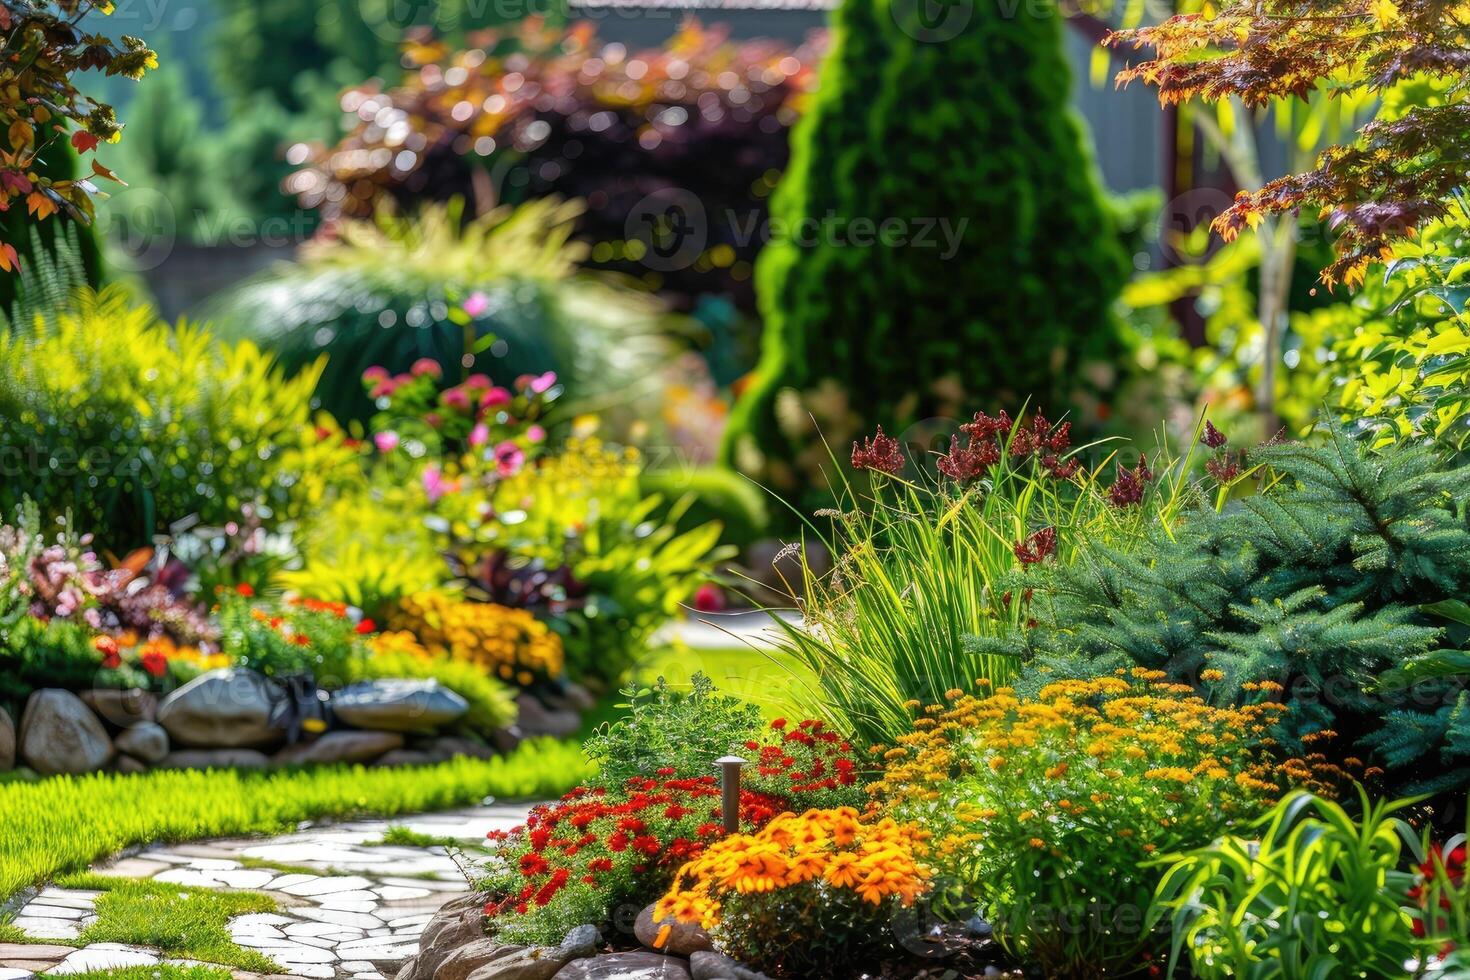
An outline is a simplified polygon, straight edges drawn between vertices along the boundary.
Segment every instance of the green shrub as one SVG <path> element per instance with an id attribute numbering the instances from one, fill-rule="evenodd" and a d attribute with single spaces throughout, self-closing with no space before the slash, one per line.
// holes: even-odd
<path id="1" fill-rule="evenodd" d="M 0 898 L 68 871 L 81 871 L 93 862 L 132 845 L 293 830 L 303 820 L 375 814 L 387 816 L 478 803 L 488 795 L 509 799 L 536 799 L 559 793 L 589 774 L 577 746 L 544 739 L 525 742 L 509 755 L 487 760 L 460 758 L 438 765 L 401 769 L 336 766 L 300 771 L 159 771 L 138 775 L 99 774 L 25 782 L 0 782 Z"/>
<path id="2" fill-rule="evenodd" d="M 275 355 L 288 373 L 311 371 L 322 354 L 330 356 L 314 387 L 323 407 L 342 420 L 370 418 L 374 406 L 362 389 L 362 375 L 373 366 L 404 372 L 421 357 L 439 361 L 448 377 L 460 378 L 465 354 L 485 354 L 478 366 L 506 385 L 517 375 L 555 371 L 572 398 L 599 395 L 615 401 L 646 382 L 651 366 L 667 357 L 668 313 L 656 298 L 618 282 L 577 273 L 587 247 L 569 240 L 578 207 L 550 199 L 492 212 L 462 224 L 458 207 L 425 209 L 416 219 L 389 218 L 344 224 L 335 239 L 305 246 L 298 261 L 281 265 L 235 289 L 211 306 L 210 313 L 223 337 L 248 338 Z"/>
<path id="3" fill-rule="evenodd" d="M 1467 659 L 1463 652 L 1439 650 L 1443 626 L 1420 610 L 1420 605 L 1470 595 L 1470 525 L 1463 491 L 1470 469 L 1446 470 L 1428 448 L 1398 445 L 1374 452 L 1333 430 L 1323 445 L 1285 444 L 1251 449 L 1251 462 L 1268 467 L 1275 485 L 1266 493 L 1231 502 L 1220 513 L 1200 509 L 1175 527 L 1155 530 L 1144 546 L 1127 551 L 1090 541 L 1038 594 L 1039 626 L 982 647 L 1033 661 L 1034 684 L 1061 676 L 1098 676 L 1136 665 L 1166 671 L 1172 678 L 1202 684 L 1213 698 L 1227 703 L 1256 700 L 1279 684 L 1292 710 L 1277 733 L 1288 752 L 1301 753 L 1308 742 L 1340 759 L 1372 752 L 1397 782 L 1430 792 L 1470 782 L 1470 696 L 1461 690 Z"/>
<path id="4" fill-rule="evenodd" d="M 1293 793 L 1260 821 L 1260 835 L 1226 837 L 1199 849 L 1172 856 L 1149 916 L 1153 921 L 1168 918 L 1174 934 L 1169 975 L 1179 975 L 1185 962 L 1200 980 L 1231 977 L 1307 977 L 1352 976 L 1395 978 L 1407 976 L 1410 961 L 1439 951 L 1414 937 L 1408 913 L 1402 906 L 1412 878 L 1399 868 L 1403 844 L 1417 835 L 1393 813 L 1396 804 L 1371 803 L 1364 794 L 1360 816 L 1355 820 L 1339 804 L 1303 793 Z"/>
<path id="5" fill-rule="evenodd" d="M 945 7 L 942 26 L 922 23 L 924 7 L 849 0 L 834 13 L 832 44 L 812 106 L 793 131 L 792 161 L 772 201 L 773 238 L 760 255 L 756 281 L 766 327 L 757 379 L 736 405 L 723 450 L 724 460 L 793 502 L 821 504 L 826 458 L 818 433 L 837 445 L 881 422 L 896 431 L 933 416 L 955 418 L 966 401 L 1019 404 L 1028 397 L 1050 406 L 1075 405 L 1084 365 L 1113 362 L 1122 349 L 1109 309 L 1129 272 L 1076 121 L 1068 106 L 1070 76 L 1062 51 L 1060 18 L 1051 10 L 1016 16 L 997 3 Z M 856 239 L 860 231 L 878 239 L 866 248 Z"/>
<path id="6" fill-rule="evenodd" d="M 34 498 L 46 517 L 72 514 L 75 526 L 97 530 L 115 552 L 148 541 L 171 523 L 193 516 L 216 527 L 238 519 L 249 508 L 271 526 L 299 518 L 322 504 L 334 482 L 355 472 L 353 454 L 337 436 L 318 434 L 309 402 L 320 364 L 289 380 L 268 356 L 251 344 L 221 345 L 201 329 L 182 323 L 172 329 L 145 306 L 131 305 L 118 290 L 79 296 L 76 311 L 0 338 L 0 512 L 12 513 L 24 497 Z"/>
<path id="7" fill-rule="evenodd" d="M 627 699 L 625 716 L 614 722 L 601 724 L 584 743 L 585 756 L 598 767 L 597 786 L 622 787 L 630 778 L 669 775 L 681 778 L 714 774 L 716 759 L 740 751 L 743 743 L 759 734 L 762 723 L 758 707 L 717 692 L 709 676 L 697 671 L 692 677 L 689 692 L 673 692 L 661 676 L 651 688 L 631 688 L 621 692 Z"/>
<path id="8" fill-rule="evenodd" d="M 770 522 L 765 491 L 741 475 L 722 467 L 710 466 L 681 471 L 655 472 L 646 469 L 640 476 L 640 487 L 645 495 L 659 495 L 667 504 L 664 511 L 687 496 L 691 497 L 676 526 L 682 532 L 712 521 L 719 521 L 724 529 L 721 540 L 725 543 L 743 547 L 766 535 Z"/>

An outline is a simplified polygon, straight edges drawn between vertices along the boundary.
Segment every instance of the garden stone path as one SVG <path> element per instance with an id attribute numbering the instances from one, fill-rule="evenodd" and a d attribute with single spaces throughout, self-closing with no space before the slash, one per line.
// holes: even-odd
<path id="1" fill-rule="evenodd" d="M 510 828 L 522 822 L 530 805 L 496 804 L 458 811 L 318 826 L 278 837 L 212 840 L 173 845 L 154 845 L 93 869 L 94 873 L 219 889 L 261 891 L 277 899 L 280 912 L 239 915 L 229 922 L 234 943 L 274 959 L 290 976 L 317 980 L 386 980 L 418 949 L 418 936 L 435 911 L 468 887 L 445 847 L 375 846 L 390 826 L 404 826 L 416 833 L 471 842 L 482 842 L 489 830 Z M 0 944 L 0 980 L 30 980 L 34 975 L 58 976 L 114 967 L 191 962 L 166 958 L 158 950 L 108 943 L 70 944 L 95 917 L 94 903 L 100 892 L 47 887 L 29 898 L 10 923 L 35 939 L 57 941 L 53 944 Z M 234 969 L 236 980 L 254 980 L 256 974 Z"/>

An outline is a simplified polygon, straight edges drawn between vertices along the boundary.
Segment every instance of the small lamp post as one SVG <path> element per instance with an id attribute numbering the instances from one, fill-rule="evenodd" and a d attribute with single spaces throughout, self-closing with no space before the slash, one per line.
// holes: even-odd
<path id="1" fill-rule="evenodd" d="M 739 831 L 740 781 L 741 768 L 747 761 L 743 759 L 733 755 L 720 758 L 715 763 L 721 770 L 722 808 L 724 831 L 728 833 L 734 833 Z"/>

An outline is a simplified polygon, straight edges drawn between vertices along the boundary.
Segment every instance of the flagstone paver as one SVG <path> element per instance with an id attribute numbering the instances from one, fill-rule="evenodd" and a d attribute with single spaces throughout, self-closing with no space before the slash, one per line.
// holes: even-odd
<path id="1" fill-rule="evenodd" d="M 237 839 L 154 846 L 93 870 L 97 873 L 218 889 L 264 891 L 279 900 L 280 912 L 246 914 L 230 920 L 230 931 L 235 944 L 261 953 L 287 970 L 287 976 L 317 980 L 383 980 L 396 974 L 401 964 L 417 952 L 418 937 L 436 910 L 468 886 L 445 847 L 372 846 L 392 826 L 403 826 L 416 833 L 472 842 L 483 840 L 488 830 L 509 828 L 523 821 L 528 806 L 498 804 L 445 813 L 312 827 L 271 839 Z M 0 944 L 0 980 L 27 980 L 123 966 L 187 962 L 164 957 L 160 951 L 105 942 L 81 947 L 58 944 L 75 939 L 96 918 L 95 901 L 101 892 L 47 887 L 27 900 L 10 923 L 32 938 L 58 942 L 50 945 Z M 236 970 L 239 980 L 251 980 L 255 975 Z"/>

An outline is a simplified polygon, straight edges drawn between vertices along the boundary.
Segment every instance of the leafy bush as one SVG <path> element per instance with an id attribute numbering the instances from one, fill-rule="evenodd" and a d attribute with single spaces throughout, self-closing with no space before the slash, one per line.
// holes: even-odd
<path id="1" fill-rule="evenodd" d="M 318 430 L 309 404 L 320 364 L 288 380 L 271 358 L 251 344 L 221 345 L 203 330 L 184 324 L 171 328 L 146 307 L 131 305 L 119 291 L 79 297 L 76 311 L 60 313 L 54 321 L 0 336 L 0 459 L 7 471 L 0 485 L 0 510 L 10 514 L 25 496 L 35 500 L 47 518 L 70 513 L 77 526 L 105 530 L 108 546 L 119 549 L 149 541 L 154 532 L 188 516 L 216 526 L 237 519 L 243 507 L 255 507 L 271 527 L 301 517 L 326 500 L 332 487 L 351 476 L 352 452 L 332 430 Z"/>
<path id="2" fill-rule="evenodd" d="M 650 688 L 628 688 L 621 692 L 627 699 L 625 714 L 616 721 L 602 723 L 584 742 L 584 754 L 599 769 L 596 785 L 609 788 L 622 786 L 634 777 L 651 777 L 663 771 L 682 779 L 712 774 L 716 759 L 734 753 L 738 747 L 758 734 L 762 723 L 758 707 L 718 692 L 707 674 L 696 671 L 687 692 L 672 691 L 662 676 Z"/>
<path id="3" fill-rule="evenodd" d="M 1144 915 L 1162 872 L 1149 864 L 1159 853 L 1208 843 L 1233 823 L 1254 816 L 1274 796 L 1275 782 L 1264 780 L 1259 749 L 1281 705 L 1225 709 L 1210 707 L 1187 686 L 1167 683 L 1161 673 L 1136 670 L 1131 676 L 1047 685 L 1035 700 L 1022 700 L 1005 687 L 982 699 L 951 691 L 951 704 L 929 707 L 913 722 L 914 731 L 887 752 L 888 768 L 872 790 L 887 813 L 931 831 L 939 896 L 956 910 L 973 903 L 992 924 L 996 939 L 1009 953 L 1053 976 L 1107 976 L 1124 973 L 1161 941 Z"/>
<path id="4" fill-rule="evenodd" d="M 577 273 L 587 248 L 569 240 L 579 207 L 549 199 L 463 221 L 457 207 L 424 209 L 415 219 L 389 217 L 341 224 L 334 238 L 307 243 L 296 262 L 282 264 L 229 292 L 210 308 L 222 336 L 249 339 L 275 355 L 284 369 L 314 390 L 324 408 L 344 420 L 369 418 L 375 406 L 359 387 L 364 372 L 376 366 L 398 371 L 425 357 L 439 363 L 443 372 L 459 377 L 465 356 L 485 354 L 484 367 L 500 378 L 556 370 L 572 397 L 627 396 L 669 352 L 667 312 L 657 299 L 624 284 Z M 330 356 L 324 369 L 313 367 L 323 353 Z"/>
<path id="5" fill-rule="evenodd" d="M 864 821 L 854 809 L 811 809 L 801 815 L 783 814 L 753 834 L 733 834 L 711 844 L 704 853 L 681 868 L 667 895 L 658 902 L 656 917 L 703 924 L 718 948 L 755 967 L 790 977 L 831 977 L 854 967 L 866 967 L 895 945 L 889 923 L 897 909 L 912 905 L 927 889 L 929 870 L 922 862 L 927 850 L 924 830 L 886 818 Z"/>
<path id="6" fill-rule="evenodd" d="M 221 595 L 218 610 L 221 646 L 237 664 L 273 677 L 310 672 L 323 687 L 337 687 L 353 674 L 353 663 L 365 656 L 361 635 L 372 627 L 368 622 L 354 623 L 343 604 L 292 598 L 280 603 L 255 600 L 250 589 Z"/>
<path id="7" fill-rule="evenodd" d="M 1416 941 L 1402 902 L 1412 879 L 1399 868 L 1403 843 L 1415 836 L 1393 813 L 1394 805 L 1362 799 L 1362 814 L 1355 820 L 1339 804 L 1301 792 L 1288 795 L 1260 821 L 1260 837 L 1228 837 L 1170 858 L 1150 919 L 1169 917 L 1174 936 L 1169 965 L 1171 976 L 1187 961 L 1193 976 L 1206 980 L 1228 977 L 1295 977 L 1347 975 L 1393 978 L 1406 976 L 1406 964 L 1431 952 L 1426 943 Z"/>
<path id="8" fill-rule="evenodd" d="M 1126 468 L 1114 456 L 1087 470 L 1069 441 L 1069 425 L 1054 426 L 1040 414 L 1014 422 L 1003 412 L 994 418 L 979 412 L 936 463 L 939 475 L 924 469 L 924 460 L 907 461 L 897 441 L 882 435 L 853 446 L 853 462 L 872 476 L 870 492 L 846 482 L 833 510 L 818 512 L 833 518 L 823 543 L 841 559 L 830 573 L 818 574 L 803 555 L 802 581 L 791 585 L 806 595 L 805 626 L 782 623 L 779 656 L 810 670 L 816 683 L 796 686 L 791 694 L 805 714 L 826 719 L 863 745 L 894 740 L 909 729 L 908 702 L 936 703 L 950 689 L 968 689 L 979 676 L 1003 684 L 1018 670 L 1019 658 L 1009 649 L 999 656 L 976 648 L 973 638 L 999 635 L 1040 615 L 1017 572 L 1028 564 L 1070 563 L 1084 536 L 1098 535 L 1125 549 L 1151 528 L 1166 526 L 1196 492 L 1184 478 L 1191 459 L 1169 467 L 1157 458 Z M 1110 463 L 1116 474 L 1110 487 L 1106 482 Z"/>
<path id="9" fill-rule="evenodd" d="M 1113 362 L 1122 349 L 1109 308 L 1129 273 L 1068 101 L 1070 77 L 1063 56 L 1060 18 L 1051 10 L 1020 17 L 948 11 L 960 29 L 926 23 L 918 9 L 900 11 L 866 0 L 836 9 L 832 44 L 813 103 L 793 132 L 792 162 L 773 197 L 772 221 L 788 230 L 765 246 L 757 268 L 757 287 L 766 326 L 756 379 L 734 408 L 722 460 L 800 506 L 820 506 L 827 484 L 822 438 L 840 444 L 880 422 L 902 429 L 922 419 L 958 417 L 961 406 L 977 397 L 1073 407 L 1088 364 Z M 957 77 L 992 85 L 991 98 L 935 99 Z"/>
<path id="10" fill-rule="evenodd" d="M 1470 780 L 1464 730 L 1463 653 L 1437 650 L 1442 631 L 1418 606 L 1470 594 L 1470 525 L 1462 490 L 1470 471 L 1443 469 L 1427 447 L 1396 446 L 1372 452 L 1335 430 L 1321 447 L 1287 443 L 1251 450 L 1251 462 L 1271 468 L 1274 490 L 1229 503 L 1221 512 L 1199 510 L 1176 528 L 1152 532 L 1146 545 L 1128 552 L 1099 543 L 1080 548 L 1037 599 L 1039 625 L 988 647 L 1036 661 L 1038 683 L 1057 676 L 1098 676 L 1133 665 L 1166 671 L 1173 679 L 1199 683 L 1222 703 L 1259 699 L 1263 690 L 1284 689 L 1291 710 L 1276 733 L 1290 752 L 1302 752 L 1308 742 L 1339 759 L 1372 752 L 1398 782 L 1426 789 L 1444 789 Z"/>
<path id="11" fill-rule="evenodd" d="M 593 245 L 593 263 L 645 279 L 690 309 L 699 293 L 724 293 L 742 310 L 753 310 L 750 268 L 762 241 L 752 232 L 766 222 L 766 197 L 787 160 L 787 132 L 813 79 L 811 46 L 793 49 L 772 40 L 730 43 L 725 32 L 687 20 L 662 49 L 633 52 L 597 41 L 588 22 L 564 30 L 531 16 L 511 30 L 473 35 L 466 50 L 454 51 L 442 41 L 409 44 L 404 81 L 385 92 L 377 82 L 347 92 L 342 101 L 352 131 L 285 183 L 305 207 L 319 209 L 328 218 L 369 216 L 387 202 L 401 206 L 458 196 L 473 200 L 519 201 L 555 195 L 586 200 L 589 208 L 577 221 L 578 235 Z M 683 207 L 694 200 L 702 212 L 683 214 L 690 222 L 703 221 L 689 243 L 672 241 L 673 261 L 644 264 L 645 248 L 664 244 L 639 223 L 652 193 L 670 196 L 652 201 Z M 424 146 L 405 167 L 397 141 L 361 113 L 368 104 L 401 118 Z M 451 86 L 434 80 L 458 78 Z"/>
<path id="12" fill-rule="evenodd" d="M 640 487 L 645 496 L 658 496 L 666 503 L 661 512 L 686 501 L 677 525 L 681 532 L 712 521 L 718 521 L 723 529 L 721 541 L 742 548 L 767 535 L 770 522 L 765 491 L 743 476 L 725 468 L 710 465 L 683 471 L 655 472 L 648 467 L 639 475 Z"/>
<path id="13" fill-rule="evenodd" d="M 392 628 L 409 632 L 433 655 L 472 665 L 504 681 L 527 687 L 535 681 L 559 678 L 563 674 L 564 656 L 560 637 L 526 610 L 508 608 L 491 603 L 475 602 L 437 592 L 425 592 L 406 597 L 389 621 Z"/>

